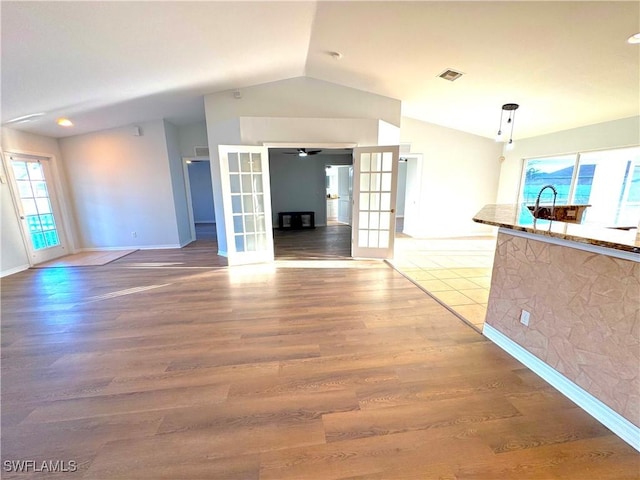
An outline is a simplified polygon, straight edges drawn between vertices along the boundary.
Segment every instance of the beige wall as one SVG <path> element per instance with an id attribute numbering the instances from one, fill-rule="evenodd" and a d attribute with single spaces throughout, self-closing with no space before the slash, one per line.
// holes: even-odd
<path id="1" fill-rule="evenodd" d="M 499 232 L 486 323 L 502 333 L 634 424 L 640 427 L 640 285 L 640 263 Z M 528 327 L 521 324 L 519 318 L 522 309 L 531 313 Z"/>

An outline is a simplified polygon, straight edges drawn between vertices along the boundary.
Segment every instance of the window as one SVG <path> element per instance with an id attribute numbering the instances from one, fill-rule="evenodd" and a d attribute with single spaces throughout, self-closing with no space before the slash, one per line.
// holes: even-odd
<path id="1" fill-rule="evenodd" d="M 606 226 L 637 226 L 640 220 L 640 146 L 620 149 L 580 153 L 568 155 L 542 158 L 525 159 L 521 189 L 520 202 L 533 206 L 542 187 L 551 184 L 558 190 L 556 205 L 592 205 L 586 211 L 583 223 L 600 224 Z M 541 204 L 552 203 L 552 191 L 546 190 L 540 200 Z"/>

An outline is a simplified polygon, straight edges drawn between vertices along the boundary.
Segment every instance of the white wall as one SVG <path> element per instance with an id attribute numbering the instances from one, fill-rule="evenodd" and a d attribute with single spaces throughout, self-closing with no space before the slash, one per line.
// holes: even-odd
<path id="1" fill-rule="evenodd" d="M 319 118 L 367 118 L 385 121 L 399 127 L 401 118 L 401 101 L 308 77 L 297 77 L 286 80 L 258 85 L 241 89 L 242 99 L 235 99 L 232 91 L 218 93 L 205 96 L 205 107 L 207 123 L 215 122 L 243 116 L 277 117 L 281 116 Z M 215 104 L 215 109 L 207 108 L 207 104 L 210 106 Z"/>
<path id="2" fill-rule="evenodd" d="M 214 199 L 214 203 L 218 249 L 218 254 L 227 256 L 227 247 L 225 227 L 225 221 L 223 205 L 223 199 L 221 187 L 221 176 L 219 162 L 219 156 L 218 145 L 240 145 L 240 123 L 239 118 L 234 118 L 218 121 L 209 121 L 209 112 L 216 112 L 216 102 L 208 96 L 205 96 L 205 111 L 207 118 L 207 136 L 209 144 L 210 156 L 210 166 Z"/>
<path id="3" fill-rule="evenodd" d="M 178 127 L 178 135 L 181 155 L 185 157 L 191 157 L 195 156 L 194 147 L 199 146 L 208 146 L 207 131 L 206 121 Z"/>
<path id="4" fill-rule="evenodd" d="M 373 119 L 335 118 L 305 118 L 283 117 L 240 117 L 241 143 L 247 145 L 260 145 L 264 143 L 276 143 L 319 144 L 332 143 L 357 144 L 366 146 L 378 145 L 379 123 Z"/>
<path id="5" fill-rule="evenodd" d="M 326 165 L 350 165 L 352 161 L 352 155 L 343 155 L 319 154 L 302 158 L 297 156 L 270 152 L 269 159 L 270 180 L 273 222 L 274 226 L 278 224 L 278 212 L 291 211 L 314 211 L 316 226 L 326 225 L 326 169 Z"/>
<path id="6" fill-rule="evenodd" d="M 180 243 L 177 225 L 164 121 L 160 120 L 140 124 L 142 136 L 134 136 L 132 127 L 124 127 L 61 139 L 59 143 L 71 185 L 71 194 L 76 211 L 81 246 L 85 249 L 134 248 L 155 248 L 178 247 Z"/>
<path id="7" fill-rule="evenodd" d="M 68 251 L 73 252 L 76 246 L 75 227 L 72 207 L 69 200 L 67 179 L 64 167 L 64 163 L 57 139 L 6 128 L 1 128 L 1 144 L 3 152 L 19 152 L 30 153 L 54 158 L 53 169 L 58 190 L 66 236 L 69 244 Z M 28 254 L 24 245 L 19 218 L 15 209 L 8 183 L 0 183 L 0 192 L 1 235 L 0 244 L 0 276 L 2 276 L 28 268 L 29 264 Z M 1 166 L 1 173 L 6 179 L 6 173 Z"/>
<path id="8" fill-rule="evenodd" d="M 184 174 L 183 162 L 179 142 L 178 130 L 176 126 L 165 120 L 164 124 L 167 153 L 171 178 L 171 181 L 179 242 L 182 247 L 191 241 L 196 239 L 191 239 L 191 230 L 188 206 L 188 199 Z"/>
<path id="9" fill-rule="evenodd" d="M 501 167 L 497 203 L 516 203 L 524 159 L 528 158 L 579 152 L 636 145 L 640 145 L 640 116 L 612 121 L 515 141 L 513 150 L 504 153 L 505 159 Z"/>
<path id="10" fill-rule="evenodd" d="M 486 204 L 495 202 L 499 176 L 502 145 L 490 139 L 409 118 L 403 116 L 401 128 L 401 143 L 411 143 L 411 153 L 423 153 L 421 188 L 419 205 L 420 217 L 420 224 L 407 234 L 420 237 L 444 237 L 492 234 L 493 228 L 472 222 L 472 217 Z"/>

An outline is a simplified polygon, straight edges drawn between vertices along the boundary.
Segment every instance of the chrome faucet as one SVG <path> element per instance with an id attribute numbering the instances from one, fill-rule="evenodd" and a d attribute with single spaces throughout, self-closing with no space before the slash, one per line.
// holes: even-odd
<path id="1" fill-rule="evenodd" d="M 554 211 L 556 202 L 557 192 L 556 188 L 550 184 L 542 187 L 537 196 L 534 209 L 534 219 L 537 219 L 540 208 L 539 204 L 542 193 L 548 188 L 552 189 L 553 195 L 553 201 L 549 220 L 555 220 Z"/>

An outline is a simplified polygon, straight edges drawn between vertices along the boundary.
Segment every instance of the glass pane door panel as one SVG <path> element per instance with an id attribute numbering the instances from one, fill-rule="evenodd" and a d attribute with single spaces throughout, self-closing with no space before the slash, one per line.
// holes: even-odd
<path id="1" fill-rule="evenodd" d="M 359 214 L 359 226 L 363 229 L 368 229 L 369 227 L 369 216 L 368 212 L 362 212 L 362 210 Z"/>
<path id="2" fill-rule="evenodd" d="M 35 200 L 37 209 L 39 214 L 44 214 L 51 213 L 51 205 L 48 198 L 36 198 Z"/>
<path id="3" fill-rule="evenodd" d="M 368 173 L 362 173 L 360 176 L 360 190 L 363 191 L 369 191 L 370 187 L 370 174 Z"/>
<path id="4" fill-rule="evenodd" d="M 383 154 L 382 171 L 387 172 L 392 172 L 393 168 L 393 156 L 391 152 L 383 152 Z"/>
<path id="5" fill-rule="evenodd" d="M 43 180 L 44 176 L 42 166 L 39 162 L 27 162 L 27 168 L 30 181 Z"/>
<path id="6" fill-rule="evenodd" d="M 360 209 L 363 210 L 369 210 L 369 194 L 367 193 L 360 193 L 360 199 L 359 197 L 360 203 Z"/>
<path id="7" fill-rule="evenodd" d="M 380 220 L 379 225 L 380 229 L 385 230 L 390 230 L 391 228 L 390 220 L 391 218 L 391 214 L 387 212 L 381 212 L 380 215 Z"/>
<path id="8" fill-rule="evenodd" d="M 371 157 L 369 153 L 364 153 L 361 155 L 360 162 L 360 171 L 363 172 L 370 172 L 371 170 Z"/>
<path id="9" fill-rule="evenodd" d="M 251 155 L 252 165 L 252 170 L 254 173 L 257 172 L 262 172 L 261 155 L 256 153 L 252 153 Z"/>
<path id="10" fill-rule="evenodd" d="M 384 191 L 390 191 L 391 189 L 392 175 L 391 173 L 383 173 L 381 179 L 382 177 L 381 190 Z"/>
<path id="11" fill-rule="evenodd" d="M 254 197 L 255 202 L 254 207 L 255 205 L 255 211 L 258 213 L 264 213 L 264 195 L 260 194 L 256 194 Z"/>
<path id="12" fill-rule="evenodd" d="M 241 193 L 240 180 L 240 176 L 237 174 L 230 174 L 229 176 L 230 186 L 230 190 L 232 194 L 234 194 Z"/>
<path id="13" fill-rule="evenodd" d="M 254 234 L 247 234 L 246 237 L 246 251 L 256 251 L 256 235 Z"/>
<path id="14" fill-rule="evenodd" d="M 247 215 L 246 217 L 245 215 L 244 223 L 245 231 L 250 232 L 254 232 L 256 231 L 255 218 L 253 215 Z"/>
<path id="15" fill-rule="evenodd" d="M 371 165 L 370 170 L 373 171 L 380 171 L 381 169 L 381 156 L 379 152 L 376 152 L 371 155 Z"/>
<path id="16" fill-rule="evenodd" d="M 37 215 L 38 213 L 36 206 L 36 202 L 35 199 L 31 198 L 26 198 L 21 201 L 23 207 L 24 213 L 27 216 L 33 215 Z"/>
<path id="17" fill-rule="evenodd" d="M 372 173 L 371 176 L 370 191 L 380 191 L 381 184 L 380 181 L 380 174 L 378 173 Z"/>
<path id="18" fill-rule="evenodd" d="M 243 233 L 244 231 L 243 217 L 240 215 L 235 215 L 233 216 L 234 226 L 234 232 L 237 233 Z"/>
<path id="19" fill-rule="evenodd" d="M 263 193 L 263 182 L 262 175 L 260 174 L 254 174 L 253 177 L 253 191 L 256 193 Z"/>
<path id="20" fill-rule="evenodd" d="M 244 172 L 251 172 L 252 170 L 251 166 L 252 162 L 250 154 L 245 152 L 241 152 L 243 153 L 240 153 L 240 163 L 241 171 Z"/>
<path id="21" fill-rule="evenodd" d="M 244 240 L 244 235 L 236 235 L 235 238 L 235 247 L 237 252 L 243 252 L 245 251 Z"/>
<path id="22" fill-rule="evenodd" d="M 242 196 L 243 200 L 243 209 L 244 213 L 253 213 L 254 211 L 253 195 L 244 195 Z"/>
<path id="23" fill-rule="evenodd" d="M 41 250 L 46 248 L 60 246 L 60 241 L 46 183 L 42 164 L 38 161 L 29 161 L 11 160 L 12 171 L 15 178 L 23 216 L 33 251 Z"/>
<path id="24" fill-rule="evenodd" d="M 18 181 L 24 180 L 28 182 L 29 181 L 28 170 L 27 172 L 26 162 L 22 162 L 12 161 L 12 167 L 15 179 Z"/>
<path id="25" fill-rule="evenodd" d="M 240 195 L 232 195 L 231 199 L 232 207 L 232 213 L 235 214 L 242 213 L 242 200 Z"/>
<path id="26" fill-rule="evenodd" d="M 391 194 L 389 193 L 381 193 L 380 196 L 380 209 L 383 210 L 390 210 L 391 208 Z"/>
<path id="27" fill-rule="evenodd" d="M 33 194 L 37 197 L 43 197 L 48 198 L 48 193 L 46 185 L 46 183 L 42 181 L 35 181 L 32 186 L 34 190 Z"/>
<path id="28" fill-rule="evenodd" d="M 251 174 L 244 174 L 240 177 L 242 177 L 242 191 L 245 192 L 252 192 L 253 190 L 252 186 L 253 188 L 252 178 Z"/>
<path id="29" fill-rule="evenodd" d="M 238 173 L 240 170 L 239 165 L 238 154 L 234 152 L 229 152 L 228 157 L 229 173 Z"/>
<path id="30" fill-rule="evenodd" d="M 370 195 L 369 208 L 371 210 L 379 210 L 380 206 L 380 194 L 378 193 L 371 193 Z"/>
<path id="31" fill-rule="evenodd" d="M 18 190 L 20 198 L 29 198 L 33 197 L 33 193 L 32 188 L 30 182 L 21 180 L 16 182 L 18 187 Z"/>

